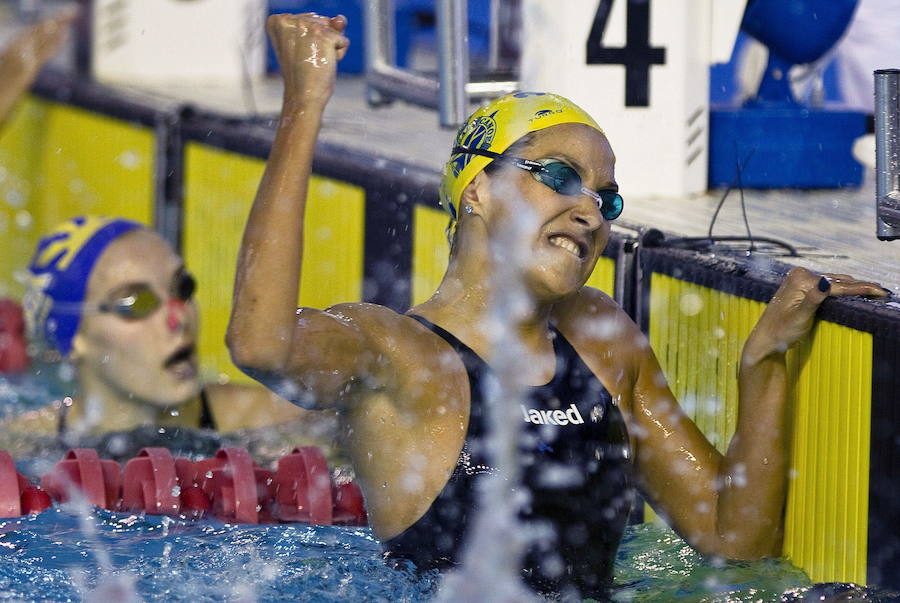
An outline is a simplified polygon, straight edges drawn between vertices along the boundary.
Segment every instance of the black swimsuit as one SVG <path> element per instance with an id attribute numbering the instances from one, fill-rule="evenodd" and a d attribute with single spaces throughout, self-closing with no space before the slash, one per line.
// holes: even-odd
<path id="1" fill-rule="evenodd" d="M 541 539 L 530 547 L 523 562 L 523 579 L 535 590 L 546 593 L 569 592 L 574 586 L 582 596 L 603 597 L 612 580 L 613 562 L 632 503 L 630 446 L 624 420 L 610 395 L 563 336 L 553 328 L 557 370 L 548 385 L 527 388 L 527 402 L 520 408 L 523 425 L 521 445 L 523 482 L 531 497 L 520 517 L 525 522 L 540 522 L 553 528 L 554 539 Z M 387 557 L 411 560 L 419 570 L 451 568 L 459 562 L 462 544 L 475 513 L 478 477 L 493 470 L 483 446 L 487 420 L 482 381 L 490 370 L 486 363 L 453 335 L 422 318 L 412 316 L 448 342 L 462 358 L 469 377 L 471 397 L 470 417 L 464 445 L 453 474 L 425 514 L 416 523 L 383 544 Z"/>
<path id="2" fill-rule="evenodd" d="M 201 410 L 201 415 L 199 421 L 199 428 L 201 429 L 216 430 L 217 429 L 215 420 L 213 416 L 207 392 L 205 388 L 200 390 Z"/>

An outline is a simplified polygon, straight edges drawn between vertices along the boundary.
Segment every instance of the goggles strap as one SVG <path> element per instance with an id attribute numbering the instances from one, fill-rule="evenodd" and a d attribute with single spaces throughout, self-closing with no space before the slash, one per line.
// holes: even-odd
<path id="1" fill-rule="evenodd" d="M 513 157 L 485 149 L 480 149 L 459 145 L 452 148 L 451 154 L 468 154 L 481 156 L 496 160 L 508 161 L 524 169 L 534 172 L 544 171 L 544 166 L 539 162 L 522 158 Z"/>

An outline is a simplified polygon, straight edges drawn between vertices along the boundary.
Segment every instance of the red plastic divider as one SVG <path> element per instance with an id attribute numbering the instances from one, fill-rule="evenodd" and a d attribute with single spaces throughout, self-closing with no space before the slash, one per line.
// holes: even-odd
<path id="1" fill-rule="evenodd" d="M 52 501 L 49 495 L 37 486 L 29 485 L 22 490 L 21 501 L 22 512 L 26 514 L 35 514 L 40 513 L 52 506 Z"/>
<path id="2" fill-rule="evenodd" d="M 256 484 L 257 498 L 259 502 L 259 523 L 277 523 L 277 519 L 273 516 L 272 509 L 276 490 L 275 477 L 275 472 L 255 466 L 254 471 L 254 475 Z"/>
<path id="3" fill-rule="evenodd" d="M 275 480 L 275 506 L 272 514 L 281 521 L 302 521 L 317 525 L 330 525 L 332 521 L 332 484 L 324 457 L 318 449 L 313 447 L 294 448 L 293 453 L 279 459 Z"/>
<path id="4" fill-rule="evenodd" d="M 212 468 L 201 479 L 201 487 L 212 501 L 214 514 L 222 519 L 243 523 L 258 523 L 258 500 L 253 461 L 246 450 L 239 448 L 223 448 L 218 451 L 214 460 L 218 461 L 218 467 Z"/>
<path id="5" fill-rule="evenodd" d="M 50 472 L 41 478 L 42 488 L 55 500 L 62 502 L 70 501 L 70 493 L 74 490 L 80 491 L 91 505 L 112 510 L 116 508 L 121 487 L 121 469 L 115 461 L 100 459 L 95 449 L 71 449 L 63 459 Z"/>
<path id="6" fill-rule="evenodd" d="M 22 515 L 21 502 L 21 485 L 19 481 L 19 475 L 15 467 L 14 461 L 8 452 L 0 450 L 0 518 L 8 518 L 17 517 Z"/>
<path id="7" fill-rule="evenodd" d="M 351 481 L 339 485 L 335 485 L 333 519 L 333 524 L 338 525 L 363 526 L 367 525 L 367 513 L 365 509 L 364 497 L 358 485 Z"/>
<path id="8" fill-rule="evenodd" d="M 241 448 L 222 448 L 214 457 L 193 462 L 184 458 L 174 458 L 168 449 L 151 447 L 141 450 L 138 456 L 126 462 L 123 472 L 115 461 L 101 459 L 93 449 L 73 449 L 40 479 L 45 492 L 31 485 L 17 471 L 8 452 L 0 451 L 0 516 L 15 517 L 27 512 L 39 512 L 51 505 L 51 499 L 61 502 L 69 501 L 74 490 L 80 491 L 90 504 L 107 509 L 170 515 L 198 519 L 210 513 L 225 521 L 238 523 L 289 522 L 300 521 L 320 525 L 336 523 L 346 525 L 366 525 L 366 514 L 361 491 L 353 482 L 334 484 L 324 457 L 316 447 L 295 448 L 292 453 L 280 459 L 274 472 L 255 465 L 248 452 Z"/>
<path id="9" fill-rule="evenodd" d="M 195 463 L 183 457 L 177 457 L 174 462 L 177 479 L 180 486 L 180 500 L 182 513 L 191 519 L 199 519 L 205 516 L 212 508 L 212 504 L 209 498 L 197 483 L 196 476 Z"/>
<path id="10" fill-rule="evenodd" d="M 27 341 L 25 333 L 25 322 L 21 306 L 12 300 L 8 299 L 0 299 L 0 373 L 22 373 L 28 368 L 30 361 L 27 352 Z"/>
<path id="11" fill-rule="evenodd" d="M 31 513 L 39 513 L 52 505 L 51 500 L 47 493 L 29 483 L 27 479 L 16 471 L 14 461 L 7 451 L 0 450 L 0 518 L 12 518 Z"/>
<path id="12" fill-rule="evenodd" d="M 144 511 L 150 514 L 178 515 L 181 507 L 180 491 L 174 459 L 167 448 L 145 448 L 140 451 L 139 456 L 128 461 L 124 469 L 122 496 L 122 506 L 124 510 Z"/>

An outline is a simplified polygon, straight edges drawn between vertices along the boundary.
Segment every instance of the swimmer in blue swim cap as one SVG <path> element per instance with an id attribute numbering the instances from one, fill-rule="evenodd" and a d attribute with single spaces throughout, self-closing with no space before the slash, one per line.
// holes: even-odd
<path id="1" fill-rule="evenodd" d="M 680 408 L 642 331 L 610 297 L 585 285 L 609 237 L 610 225 L 623 209 L 612 146 L 597 122 L 566 98 L 538 92 L 519 92 L 491 102 L 466 120 L 450 149 L 440 197 L 455 224 L 449 266 L 433 297 L 404 313 L 373 304 L 347 303 L 325 309 L 295 308 L 304 248 L 303 221 L 314 148 L 325 107 L 334 87 L 336 65 L 347 49 L 344 17 L 277 15 L 269 18 L 268 28 L 285 76 L 284 103 L 276 137 L 247 223 L 238 262 L 234 305 L 227 341 L 235 362 L 262 383 L 309 408 L 339 408 L 346 424 L 347 442 L 367 503 L 370 521 L 389 558 L 412 560 L 419 569 L 451 569 L 461 562 L 464 543 L 472 536 L 478 489 L 496 465 L 483 439 L 489 409 L 483 386 L 492 373 L 497 316 L 493 308 L 508 290 L 521 292 L 505 313 L 525 352 L 509 360 L 524 396 L 506 418 L 521 427 L 522 482 L 527 490 L 518 514 L 527 525 L 543 529 L 546 536 L 531 542 L 519 560 L 522 580 L 536 591 L 557 596 L 606 598 L 614 559 L 636 487 L 691 545 L 706 554 L 747 559 L 779 554 L 787 465 L 785 351 L 810 331 L 818 305 L 831 294 L 885 295 L 878 285 L 838 275 L 818 275 L 802 268 L 791 271 L 745 343 L 739 378 L 740 412 L 735 439 L 725 455 L 718 453 Z"/>
<path id="2" fill-rule="evenodd" d="M 207 384 L 201 378 L 197 357 L 198 313 L 194 299 L 195 283 L 182 260 L 161 236 L 135 221 L 88 215 L 70 219 L 41 239 L 29 265 L 30 285 L 24 303 L 30 339 L 38 347 L 68 361 L 77 373 L 61 408 L 47 408 L 14 421 L 5 427 L 28 433 L 53 433 L 66 430 L 92 434 L 129 430 L 143 426 L 166 425 L 231 431 L 298 420 L 310 415 L 257 386 Z"/>

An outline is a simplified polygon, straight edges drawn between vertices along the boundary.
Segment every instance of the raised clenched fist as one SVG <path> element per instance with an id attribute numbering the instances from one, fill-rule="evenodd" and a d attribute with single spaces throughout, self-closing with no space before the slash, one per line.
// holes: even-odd
<path id="1" fill-rule="evenodd" d="M 26 29 L 13 40 L 4 51 L 3 58 L 4 62 L 13 62 L 18 66 L 21 73 L 27 77 L 33 77 L 40 69 L 59 49 L 67 36 L 73 22 L 78 14 L 77 10 L 69 9 L 60 12 L 54 16 L 46 18 Z"/>
<path id="2" fill-rule="evenodd" d="M 278 57 L 285 86 L 285 102 L 325 103 L 333 92 L 337 63 L 346 53 L 350 41 L 343 35 L 347 19 L 341 15 L 328 18 L 311 12 L 297 15 L 278 14 L 268 17 L 267 31 Z"/>

